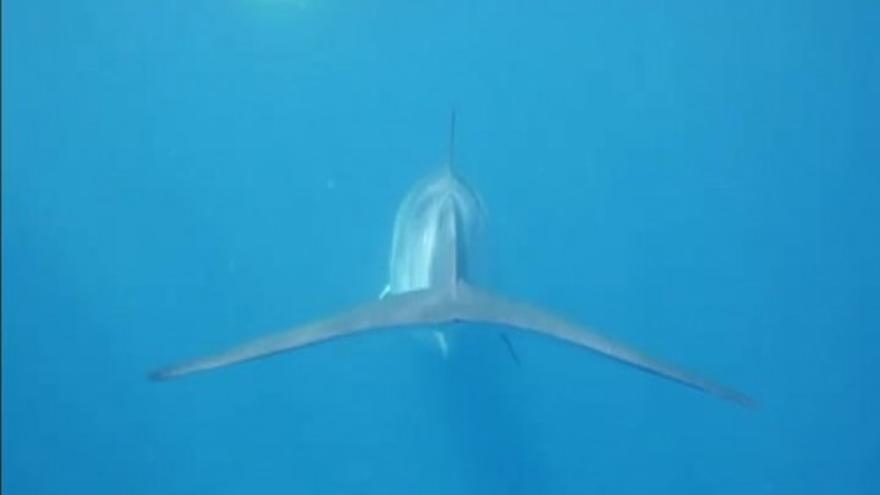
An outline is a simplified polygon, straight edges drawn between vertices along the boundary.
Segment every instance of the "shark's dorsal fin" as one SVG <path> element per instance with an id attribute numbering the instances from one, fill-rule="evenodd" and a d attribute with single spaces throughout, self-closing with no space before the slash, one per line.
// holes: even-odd
<path id="1" fill-rule="evenodd" d="M 449 250 L 445 257 L 448 261 L 450 265 L 447 270 L 444 270 L 444 278 L 438 282 L 454 289 L 461 278 L 459 259 L 459 239 L 461 232 L 458 215 L 455 207 L 446 210 L 446 214 L 443 219 L 444 224 L 443 228 L 451 230 L 445 238 L 451 240 L 451 244 L 442 246 L 441 249 Z M 449 130 L 448 153 L 444 168 L 445 173 L 453 180 L 455 180 L 454 164 L 455 158 L 455 136 L 456 114 L 454 106 L 450 112 Z M 455 201 L 451 197 L 448 201 Z"/>
<path id="2" fill-rule="evenodd" d="M 455 133 L 456 113 L 454 107 L 451 112 L 450 125 L 449 132 L 448 155 L 445 168 L 448 173 L 452 174 L 454 170 L 455 146 Z"/>

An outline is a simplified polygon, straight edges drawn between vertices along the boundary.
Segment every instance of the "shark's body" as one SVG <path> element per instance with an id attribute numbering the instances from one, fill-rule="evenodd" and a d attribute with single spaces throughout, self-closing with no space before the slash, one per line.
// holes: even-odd
<path id="1" fill-rule="evenodd" d="M 400 206 L 395 220 L 389 269 L 388 294 L 397 294 L 452 284 L 456 280 L 473 280 L 473 267 L 477 262 L 479 246 L 485 224 L 485 213 L 481 202 L 475 192 L 455 175 L 448 167 L 440 172 L 418 182 L 406 196 Z"/>
<path id="2" fill-rule="evenodd" d="M 479 266 L 479 242 L 485 222 L 484 210 L 478 195 L 452 171 L 451 161 L 444 169 L 416 184 L 402 202 L 395 220 L 390 262 L 389 281 L 379 300 L 367 303 L 336 315 L 247 343 L 223 353 L 164 368 L 150 375 L 154 379 L 163 380 L 226 366 L 378 329 L 432 325 L 438 326 L 460 322 L 496 325 L 539 334 L 569 343 L 688 386 L 746 405 L 752 402 L 747 396 L 662 362 L 538 308 L 511 301 L 477 287 L 473 283 L 474 269 Z M 440 348 L 446 353 L 446 339 L 437 332 Z"/>

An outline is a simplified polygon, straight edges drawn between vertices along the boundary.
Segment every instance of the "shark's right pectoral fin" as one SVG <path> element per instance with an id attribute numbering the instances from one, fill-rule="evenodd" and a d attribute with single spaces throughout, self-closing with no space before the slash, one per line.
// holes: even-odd
<path id="1" fill-rule="evenodd" d="M 166 367 L 149 374 L 152 380 L 167 380 L 197 372 L 210 370 L 293 350 L 330 340 L 353 335 L 366 331 L 403 326 L 442 323 L 451 319 L 451 307 L 448 303 L 448 292 L 430 289 L 395 295 L 387 295 L 381 300 L 364 304 L 342 313 L 279 333 L 267 336 L 233 348 L 225 352 Z"/>
<path id="2" fill-rule="evenodd" d="M 652 358 L 627 346 L 603 336 L 583 326 L 572 323 L 541 309 L 508 300 L 491 293 L 467 285 L 463 285 L 458 288 L 456 299 L 456 318 L 465 321 L 501 325 L 550 337 L 605 356 L 656 375 L 746 406 L 754 406 L 754 401 L 746 395 L 671 365 Z"/>

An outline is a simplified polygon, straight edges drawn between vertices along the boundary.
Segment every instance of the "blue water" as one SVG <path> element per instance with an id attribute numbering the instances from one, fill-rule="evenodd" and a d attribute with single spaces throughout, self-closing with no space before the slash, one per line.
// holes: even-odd
<path id="1" fill-rule="evenodd" d="M 253 0 L 8 0 L 3 2 L 2 487 L 5 494 L 369 493 L 374 494 L 648 494 L 876 494 L 880 488 L 880 200 L 880 9 L 874 1 L 596 2 Z M 147 382 L 148 370 L 336 311 L 377 295 L 384 285 L 393 211 L 411 183 L 440 165 L 446 154 L 448 112 L 455 105 L 459 115 L 457 168 L 482 195 L 489 209 L 492 288 L 539 304 L 754 395 L 762 406 L 750 411 L 545 339 L 513 334 L 522 365 L 517 367 L 492 328 L 458 327 L 449 361 L 409 332 L 390 332 L 343 341 L 170 383 Z"/>

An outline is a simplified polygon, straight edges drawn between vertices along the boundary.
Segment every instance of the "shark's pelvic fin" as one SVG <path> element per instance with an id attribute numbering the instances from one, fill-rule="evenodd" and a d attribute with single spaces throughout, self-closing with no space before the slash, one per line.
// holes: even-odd
<path id="1" fill-rule="evenodd" d="M 449 342 L 447 337 L 444 331 L 439 330 L 435 330 L 433 333 L 434 338 L 439 349 L 444 359 L 448 359 L 450 351 Z"/>
<path id="2" fill-rule="evenodd" d="M 417 325 L 432 325 L 464 321 L 503 326 L 547 336 L 597 353 L 662 377 L 746 406 L 755 404 L 746 395 L 652 358 L 579 325 L 574 324 L 538 308 L 505 299 L 461 282 L 454 286 L 389 295 L 378 301 L 365 304 L 343 313 L 253 341 L 219 354 L 171 366 L 152 373 L 150 377 L 156 380 L 164 380 L 222 367 L 369 331 Z"/>
<path id="3" fill-rule="evenodd" d="M 502 332 L 503 333 L 498 334 L 503 341 L 508 352 L 513 360 L 517 366 L 521 365 L 520 359 L 509 337 L 506 333 Z"/>

